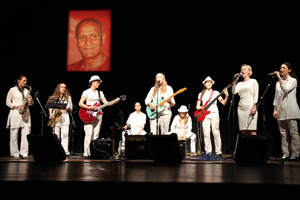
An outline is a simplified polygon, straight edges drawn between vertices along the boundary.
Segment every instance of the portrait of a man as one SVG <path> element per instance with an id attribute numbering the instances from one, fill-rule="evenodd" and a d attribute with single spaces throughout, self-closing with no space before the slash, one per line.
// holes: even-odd
<path id="1" fill-rule="evenodd" d="M 90 17 L 81 20 L 76 24 L 74 32 L 73 43 L 76 42 L 76 48 L 72 48 L 69 44 L 68 48 L 67 71 L 110 71 L 111 67 L 111 60 L 109 56 L 104 52 L 105 48 L 104 44 L 107 42 L 107 36 L 104 30 L 103 24 L 97 19 Z M 76 56 L 70 52 L 68 51 L 77 51 L 77 56 Z"/>

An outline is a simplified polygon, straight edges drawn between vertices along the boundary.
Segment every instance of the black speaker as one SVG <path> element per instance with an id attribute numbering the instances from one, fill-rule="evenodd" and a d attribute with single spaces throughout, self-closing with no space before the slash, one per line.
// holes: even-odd
<path id="1" fill-rule="evenodd" d="M 66 159 L 66 154 L 60 142 L 55 134 L 45 135 L 38 135 L 28 134 L 27 137 L 29 144 L 29 150 L 31 153 L 35 161 L 51 161 L 49 162 L 56 161 L 62 161 Z"/>
<path id="2" fill-rule="evenodd" d="M 152 154 L 148 143 L 145 135 L 125 135 L 125 152 L 126 158 L 127 160 L 142 159 L 152 159 Z"/>
<path id="3" fill-rule="evenodd" d="M 156 162 L 181 162 L 183 158 L 182 157 L 181 153 L 178 139 L 177 134 L 171 134 L 169 135 L 148 135 L 147 138 L 151 151 L 153 155 L 153 160 Z"/>
<path id="4" fill-rule="evenodd" d="M 92 140 L 90 144 L 90 148 L 91 156 L 92 159 L 110 159 L 114 154 L 114 140 L 108 139 L 95 139 L 97 140 Z"/>
<path id="5" fill-rule="evenodd" d="M 237 163 L 248 163 L 265 164 L 268 159 L 269 154 L 270 152 L 271 142 L 271 138 L 266 136 L 252 135 L 254 136 L 250 135 L 238 134 L 234 153 L 234 161 Z"/>

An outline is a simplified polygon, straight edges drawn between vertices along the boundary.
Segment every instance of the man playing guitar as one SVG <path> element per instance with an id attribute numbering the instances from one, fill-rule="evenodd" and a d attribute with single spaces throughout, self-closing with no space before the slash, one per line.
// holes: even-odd
<path id="1" fill-rule="evenodd" d="M 84 91 L 79 102 L 79 106 L 84 109 L 94 111 L 98 111 L 98 107 L 94 104 L 96 103 L 100 103 L 100 99 L 104 104 L 108 103 L 108 102 L 105 97 L 103 92 L 97 90 L 102 82 L 102 81 L 99 76 L 95 75 L 90 78 L 89 82 L 89 86 L 90 88 Z M 85 138 L 84 141 L 84 152 L 83 156 L 86 157 L 90 156 L 90 150 L 89 146 L 92 139 L 96 139 L 99 137 L 102 120 L 102 113 L 101 115 L 97 115 L 96 119 L 91 122 L 92 123 L 84 123 Z M 114 105 L 114 104 L 119 102 L 120 100 L 118 97 L 113 103 L 108 106 Z"/>

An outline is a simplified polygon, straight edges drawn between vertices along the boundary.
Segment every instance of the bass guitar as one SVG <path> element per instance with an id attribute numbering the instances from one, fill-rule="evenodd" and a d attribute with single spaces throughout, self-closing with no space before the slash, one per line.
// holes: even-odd
<path id="1" fill-rule="evenodd" d="M 156 100 L 155 102 L 155 100 L 150 103 L 154 106 L 156 106 L 157 104 L 158 103 L 158 112 L 159 113 L 163 112 L 166 109 L 162 106 L 167 102 L 167 100 L 172 98 L 176 96 L 178 94 L 183 92 L 188 88 L 182 88 L 172 95 L 164 100 L 161 98 L 158 99 L 158 102 Z M 155 109 L 152 111 L 149 105 L 148 107 L 147 105 L 146 110 L 147 114 L 150 119 L 155 119 L 157 114 Z"/>
<path id="2" fill-rule="evenodd" d="M 196 110 L 194 113 L 194 117 L 195 117 L 197 121 L 202 122 L 203 122 L 206 116 L 207 115 L 211 112 L 207 110 L 209 109 L 209 107 L 224 93 L 225 89 L 226 89 L 230 88 L 232 84 L 230 84 L 222 90 L 223 91 L 219 93 L 214 99 L 210 101 L 208 100 L 200 110 Z"/>
<path id="3" fill-rule="evenodd" d="M 84 108 L 80 108 L 79 112 L 79 116 L 82 121 L 86 123 L 90 123 L 94 121 L 95 120 L 97 116 L 101 115 L 104 113 L 100 110 L 103 108 L 107 106 L 116 102 L 117 100 L 117 98 L 113 100 L 106 103 L 102 105 L 98 102 L 96 102 L 93 106 L 96 106 L 97 108 L 97 110 L 89 110 Z M 123 101 L 126 100 L 126 95 L 121 95 L 119 99 Z M 87 106 L 91 106 L 93 105 L 87 105 Z"/>

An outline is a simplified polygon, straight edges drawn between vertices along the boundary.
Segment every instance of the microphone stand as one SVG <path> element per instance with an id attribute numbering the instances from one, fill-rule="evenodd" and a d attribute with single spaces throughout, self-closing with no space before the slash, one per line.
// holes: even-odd
<path id="1" fill-rule="evenodd" d="M 232 149 L 234 150 L 235 142 L 235 120 L 236 116 L 235 105 L 234 93 L 236 85 L 236 84 L 234 86 L 233 82 L 236 81 L 236 83 L 237 83 L 238 79 L 240 78 L 237 78 L 237 80 L 235 80 L 235 77 L 236 76 L 234 76 L 231 83 L 232 85 L 232 95 L 230 103 L 230 106 L 227 119 L 228 123 L 230 121 L 230 117 L 231 111 L 232 109 L 232 143 L 233 141 L 232 145 Z M 228 126 L 228 134 L 230 131 L 230 126 Z"/>
<path id="2" fill-rule="evenodd" d="M 43 135 L 44 123 L 44 116 L 47 117 L 47 115 L 44 109 L 43 110 L 43 106 L 42 106 L 40 101 L 38 97 L 39 92 L 37 91 L 34 98 L 35 98 L 35 101 L 36 99 L 41 109 L 40 111 L 42 119 L 41 122 L 42 120 L 41 129 L 41 135 Z"/>

